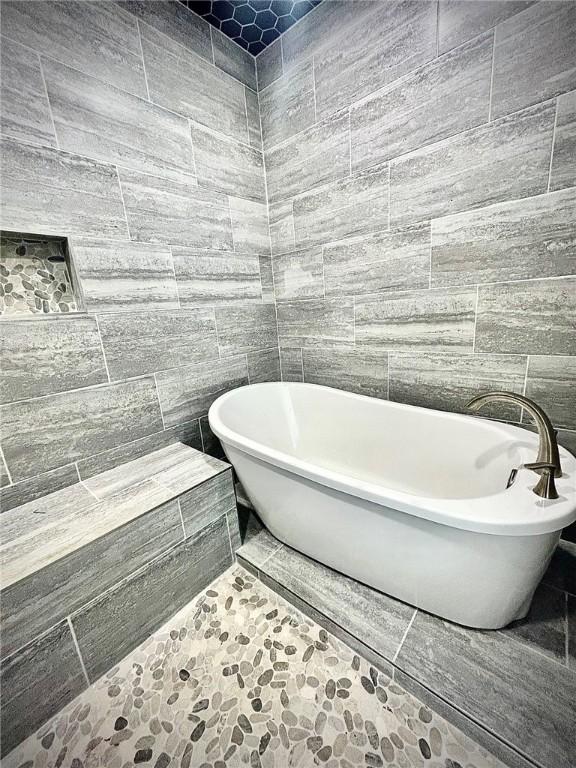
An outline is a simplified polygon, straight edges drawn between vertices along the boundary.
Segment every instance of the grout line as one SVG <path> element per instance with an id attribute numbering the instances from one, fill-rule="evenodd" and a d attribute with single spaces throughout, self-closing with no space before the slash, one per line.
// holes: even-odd
<path id="1" fill-rule="evenodd" d="M 413 614 L 407 627 L 404 633 L 397 649 L 392 659 L 392 663 L 396 663 L 395 662 L 398 656 L 405 641 L 409 631 L 411 628 L 417 614 L 418 610 L 415 609 Z"/>
<path id="2" fill-rule="evenodd" d="M 245 85 L 243 90 L 244 112 L 245 110 L 246 129 L 247 141 L 249 146 L 252 147 L 250 140 L 250 127 L 248 115 L 248 108 L 246 94 L 247 88 Z"/>
<path id="3" fill-rule="evenodd" d="M 496 29 L 494 29 L 493 32 L 492 58 L 491 61 L 491 73 L 490 77 L 489 98 L 488 123 L 492 122 L 492 99 L 493 91 L 494 69 L 495 60 L 496 40 Z"/>
<path id="4" fill-rule="evenodd" d="M 529 367 L 530 355 L 526 355 L 526 364 L 524 378 L 522 394 L 526 396 L 528 376 Z M 519 423 L 522 424 L 527 423 L 524 421 L 525 409 L 521 405 L 520 412 Z"/>
<path id="5" fill-rule="evenodd" d="M 173 256 L 172 245 L 168 243 L 167 247 L 170 253 L 171 264 L 172 272 L 174 276 L 176 294 L 176 298 L 178 303 L 178 309 L 181 310 L 183 309 L 180 299 L 178 286 L 178 282 L 176 276 L 174 263 Z"/>
<path id="6" fill-rule="evenodd" d="M 182 494 L 180 494 L 180 495 L 176 497 L 179 513 L 182 528 L 183 534 L 183 541 L 185 541 L 187 537 L 184 521 L 183 515 L 180 502 Z"/>
<path id="7" fill-rule="evenodd" d="M 440 55 L 440 0 L 437 0 L 436 9 L 436 57 L 438 58 Z"/>
<path id="8" fill-rule="evenodd" d="M 260 570 L 274 555 L 278 554 L 283 547 L 284 545 L 283 543 L 279 542 L 277 547 L 257 566 L 256 567 Z"/>
<path id="9" fill-rule="evenodd" d="M 201 421 L 201 417 L 197 417 L 199 418 L 195 420 L 198 422 L 198 425 L 200 437 L 202 448 L 202 453 L 206 453 L 205 447 L 204 438 Z"/>
<path id="10" fill-rule="evenodd" d="M 317 109 L 316 88 L 315 69 L 314 54 L 311 59 L 312 71 L 313 87 L 314 109 L 314 124 L 316 124 L 318 119 L 317 116 Z"/>
<path id="11" fill-rule="evenodd" d="M 94 319 L 96 324 L 100 345 L 103 357 L 104 364 L 108 380 L 108 383 L 112 383 L 112 381 L 109 370 L 105 352 L 103 342 L 102 336 L 100 328 L 97 314 L 94 314 Z"/>
<path id="12" fill-rule="evenodd" d="M 556 102 L 556 106 L 555 113 L 553 130 L 552 143 L 550 157 L 549 173 L 548 178 L 547 193 L 550 193 L 551 189 L 552 169 L 553 165 L 554 151 L 556 139 L 556 133 L 558 113 L 558 104 L 559 100 L 557 97 Z"/>
<path id="13" fill-rule="evenodd" d="M 155 390 L 159 407 L 162 422 L 163 426 L 163 430 L 166 430 L 166 423 L 165 423 L 163 411 L 160 399 L 158 385 L 156 375 L 156 371 L 151 375 L 153 375 L 155 387 Z"/>
<path id="14" fill-rule="evenodd" d="M 228 534 L 229 545 L 231 556 L 234 563 L 236 561 L 236 557 L 232 544 L 230 528 L 227 511 L 224 515 L 226 521 L 226 525 Z"/>
<path id="15" fill-rule="evenodd" d="M 353 176 L 352 159 L 352 150 L 351 127 L 351 110 L 352 109 L 348 108 L 348 136 L 349 142 L 348 140 L 349 148 L 349 176 L 351 177 Z M 388 203 L 389 201 L 389 187 L 388 189 Z"/>
<path id="16" fill-rule="evenodd" d="M 48 105 L 48 109 L 53 129 L 55 142 L 56 142 L 56 148 L 60 151 L 60 144 L 57 133 L 51 104 L 48 92 L 44 71 L 42 64 L 42 58 L 40 54 L 36 53 L 39 63 L 40 72 Z"/>
<path id="17" fill-rule="evenodd" d="M 128 218 L 125 203 L 121 180 L 118 165 L 112 166 L 115 168 L 118 182 L 119 186 L 120 196 L 123 208 L 129 241 L 132 241 L 132 238 L 128 221 Z"/>
<path id="18" fill-rule="evenodd" d="M 8 486 L 5 486 L 5 488 L 11 486 L 15 485 L 14 481 L 13 480 L 5 458 L 3 450 L 1 444 L 0 447 L 0 459 L 4 466 L 6 471 L 6 475 L 7 475 L 9 481 Z"/>
<path id="19" fill-rule="evenodd" d="M 478 314 L 479 294 L 479 283 L 476 286 L 476 295 L 474 317 L 474 324 L 472 346 L 472 353 L 476 352 L 476 334 Z"/>
<path id="20" fill-rule="evenodd" d="M 211 59 L 212 59 L 211 63 L 215 66 L 214 39 L 213 37 L 215 29 L 212 25 L 207 22 L 205 23 L 208 23 L 209 29 L 210 43 L 211 55 Z"/>
<path id="21" fill-rule="evenodd" d="M 95 499 L 100 502 L 104 500 L 97 496 L 97 494 L 89 488 L 84 480 L 80 480 L 79 483 L 91 496 Z"/>
<path id="22" fill-rule="evenodd" d="M 78 655 L 82 671 L 86 682 L 88 687 L 92 686 L 85 666 L 85 665 L 80 649 L 75 630 L 70 616 L 67 616 L 66 618 L 72 638 L 75 649 Z"/>
<path id="23" fill-rule="evenodd" d="M 136 18 L 136 26 L 137 26 L 139 42 L 142 59 L 143 71 L 148 101 L 152 102 L 151 101 L 150 92 L 149 88 L 143 49 L 141 29 L 140 24 L 140 20 Z"/>
<path id="24" fill-rule="evenodd" d="M 286 73 L 284 58 L 283 45 L 283 41 L 281 35 L 279 39 L 280 48 L 280 52 L 282 76 Z"/>

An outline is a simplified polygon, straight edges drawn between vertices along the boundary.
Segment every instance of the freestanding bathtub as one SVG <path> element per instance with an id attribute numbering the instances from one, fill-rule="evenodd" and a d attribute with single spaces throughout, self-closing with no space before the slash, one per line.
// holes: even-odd
<path id="1" fill-rule="evenodd" d="M 560 537 L 561 529 L 576 519 L 576 459 L 564 449 L 559 450 L 564 475 L 557 479 L 558 500 L 543 500 L 531 491 L 538 478 L 531 470 L 521 469 L 512 485 L 506 488 L 512 469 L 536 458 L 539 438 L 524 429 L 482 419 L 393 403 L 317 385 L 297 383 L 265 383 L 238 388 L 220 397 L 210 408 L 209 420 L 253 505 L 272 534 L 281 541 L 324 564 L 414 606 L 466 626 L 496 629 L 525 616 L 534 593 Z"/>

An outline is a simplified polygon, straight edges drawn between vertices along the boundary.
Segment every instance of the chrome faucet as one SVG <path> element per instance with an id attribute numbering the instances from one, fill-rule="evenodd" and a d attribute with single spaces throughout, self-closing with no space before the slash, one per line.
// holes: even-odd
<path id="1" fill-rule="evenodd" d="M 543 498 L 550 499 L 557 499 L 558 495 L 553 478 L 562 476 L 557 439 L 557 434 L 549 418 L 540 406 L 525 396 L 506 391 L 495 391 L 474 397 L 468 402 L 466 407 L 472 410 L 477 410 L 487 403 L 498 401 L 511 402 L 522 407 L 531 415 L 537 426 L 539 438 L 539 448 L 536 461 L 522 465 L 523 468 L 530 469 L 541 475 L 540 479 L 533 489 L 534 493 Z"/>

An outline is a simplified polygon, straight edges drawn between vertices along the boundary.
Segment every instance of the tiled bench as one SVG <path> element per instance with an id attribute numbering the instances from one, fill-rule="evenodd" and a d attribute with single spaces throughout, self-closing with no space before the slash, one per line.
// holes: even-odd
<path id="1" fill-rule="evenodd" d="M 7 752 L 134 648 L 230 565 L 240 540 L 231 466 L 182 444 L 177 443 L 0 515 L 0 566 L 2 573 L 1 663 L 2 700 L 2 754 Z"/>

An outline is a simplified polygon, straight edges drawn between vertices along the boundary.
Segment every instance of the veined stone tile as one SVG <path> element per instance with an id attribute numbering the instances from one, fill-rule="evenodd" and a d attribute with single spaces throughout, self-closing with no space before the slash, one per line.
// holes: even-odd
<path id="1" fill-rule="evenodd" d="M 151 310 L 119 314 L 108 314 L 99 318 L 99 326 L 111 380 L 120 380 L 162 370 L 218 358 L 218 347 L 213 309 L 201 309 L 174 312 Z"/>
<path id="2" fill-rule="evenodd" d="M 315 189 L 295 198 L 293 202 L 293 209 L 296 247 L 300 248 L 368 233 L 388 227 L 389 175 L 388 165 L 375 167 L 357 174 L 349 178 L 341 179 L 321 188 Z"/>
<path id="3" fill-rule="evenodd" d="M 576 355 L 576 278 L 563 278 L 504 283 L 479 287 L 475 348 L 477 352 L 519 353 L 523 354 Z"/>
<path id="4" fill-rule="evenodd" d="M 272 84 L 260 91 L 259 96 L 263 139 L 264 147 L 269 148 L 301 132 L 315 123 L 314 75 L 312 61 L 306 61 L 293 68 Z"/>
<path id="5" fill-rule="evenodd" d="M 0 511 L 4 512 L 26 503 L 41 499 L 50 494 L 77 483 L 80 479 L 75 464 L 70 464 L 7 486 L 0 489 Z M 0 528 L 4 519 L 0 518 Z"/>
<path id="6" fill-rule="evenodd" d="M 302 349 L 279 348 L 280 355 L 281 373 L 282 381 L 290 381 L 303 382 L 303 370 Z"/>
<path id="7" fill-rule="evenodd" d="M 264 170 L 262 152 L 195 123 L 191 123 L 191 133 L 199 182 L 208 188 L 260 202 L 265 202 Z"/>
<path id="8" fill-rule="evenodd" d="M 437 14 L 436 3 L 399 3 L 375 4 L 371 10 L 362 14 L 362 20 L 350 27 L 339 39 L 337 43 L 320 51 L 314 58 L 317 116 L 324 118 L 436 57 L 436 36 Z"/>
<path id="9" fill-rule="evenodd" d="M 442 53 L 463 43 L 492 28 L 531 5 L 535 0 L 476 0 L 472 3 L 467 0 L 440 0 L 439 5 L 438 31 L 439 39 L 439 52 Z"/>
<path id="10" fill-rule="evenodd" d="M 0 489 L 11 484 L 11 480 L 9 474 L 3 455 L 0 449 Z M 4 502 L 4 497 L 2 492 L 0 492 L 0 502 Z M 2 511 L 6 511 L 3 508 L 2 506 Z"/>
<path id="11" fill-rule="evenodd" d="M 116 168 L 71 154 L 60 153 L 56 149 L 23 144 L 5 137 L 2 141 L 3 162 L 2 169 L 2 192 L 3 226 L 10 230 L 60 235 L 64 232 L 68 235 L 79 234 L 120 238 L 127 238 L 127 229 Z"/>
<path id="12" fill-rule="evenodd" d="M 466 403 L 475 395 L 493 390 L 506 390 L 522 394 L 526 369 L 526 357 L 518 355 L 498 355 L 429 353 L 421 351 L 414 353 L 391 352 L 389 358 L 390 400 L 435 409 L 468 414 Z M 519 421 L 521 411 L 517 406 L 495 405 L 481 413 L 496 418 Z"/>
<path id="13" fill-rule="evenodd" d="M 193 247 L 232 250 L 233 245 L 228 201 L 225 195 L 201 188 L 192 182 L 177 182 L 122 169 L 119 174 L 132 239 L 185 245 Z"/>
<path id="14" fill-rule="evenodd" d="M 233 238 L 236 251 L 254 254 L 270 255 L 270 242 L 267 207 L 265 203 L 256 202 L 235 197 L 230 197 L 229 199 Z"/>
<path id="15" fill-rule="evenodd" d="M 32 55 L 30 50 L 6 38 L 2 38 L 1 56 L 2 78 L 0 85 L 0 96 L 2 104 L 2 111 L 0 115 L 0 126 L 2 134 L 22 140 L 41 144 L 45 146 L 56 146 L 56 141 L 40 65 L 40 60 Z"/>
<path id="16" fill-rule="evenodd" d="M 303 349 L 302 353 L 304 377 L 305 382 L 333 387 L 367 396 L 386 399 L 388 395 L 388 353 L 377 348 L 371 349 L 363 347 L 359 348 L 329 349 Z"/>
<path id="17" fill-rule="evenodd" d="M 185 49 L 166 36 L 143 24 L 141 28 L 142 42 L 148 85 L 152 101 L 200 124 L 241 141 L 248 142 L 248 134 L 244 90 L 243 85 L 210 63 Z"/>
<path id="18" fill-rule="evenodd" d="M 231 510 L 236 511 L 236 500 L 231 468 L 206 481 L 179 497 L 179 501 L 183 524 L 186 537 L 190 537 Z"/>
<path id="19" fill-rule="evenodd" d="M 324 121 L 313 126 L 302 133 L 265 153 L 266 173 L 269 203 L 275 203 L 334 180 L 348 176 L 350 164 L 349 125 L 348 112 L 344 111 L 335 115 Z"/>
<path id="20" fill-rule="evenodd" d="M 207 455 L 218 458 L 222 460 L 226 460 L 226 458 L 221 444 L 219 440 L 211 430 L 207 416 L 202 416 L 198 421 L 200 428 L 202 439 L 202 451 Z"/>
<path id="21" fill-rule="evenodd" d="M 302 61 L 309 58 L 324 48 L 335 45 L 339 37 L 348 33 L 350 26 L 358 22 L 358 15 L 362 20 L 366 8 L 369 12 L 379 0 L 365 0 L 360 4 L 353 4 L 346 0 L 330 0 L 330 3 L 322 3 L 282 35 L 282 57 L 286 70 Z M 318 29 L 322 29 L 322 35 L 318 34 Z"/>
<path id="22" fill-rule="evenodd" d="M 14 1 L 2 3 L 2 33 L 12 40 L 20 43 L 38 53 L 62 62 L 87 74 L 98 73 L 99 78 L 128 92 L 146 98 L 146 87 L 137 22 L 122 12 L 115 2 L 99 2 L 79 5 L 72 3 L 48 2 L 44 0 L 29 2 Z"/>
<path id="23" fill-rule="evenodd" d="M 576 37 L 576 5 L 572 3 L 537 3 L 499 25 L 496 30 L 492 95 L 492 116 L 497 117 L 508 114 L 576 88 L 576 58 L 574 54 L 574 41 Z"/>
<path id="24" fill-rule="evenodd" d="M 259 106 L 259 99 L 258 94 L 253 92 L 250 88 L 245 88 L 245 97 L 249 139 L 250 146 L 262 152 L 262 139 Z M 234 43 L 233 47 L 242 50 Z"/>
<path id="25" fill-rule="evenodd" d="M 141 171 L 184 181 L 194 174 L 194 158 L 189 137 L 189 124 L 186 118 L 178 116 L 92 77 L 82 74 L 74 69 L 48 59 L 42 64 L 60 149 L 76 153 L 102 161 L 125 166 Z"/>
<path id="26" fill-rule="evenodd" d="M 260 302 L 262 298 L 258 255 L 252 254 L 239 254 L 221 251 L 199 251 L 188 248 L 174 247 L 172 251 L 177 284 L 181 307 L 188 307 L 207 304 L 211 305 L 221 303 L 240 303 L 248 301 Z"/>
<path id="27" fill-rule="evenodd" d="M 576 185 L 576 90 L 558 98 L 557 105 L 557 115 L 550 184 L 551 190 L 557 190 Z"/>
<path id="28" fill-rule="evenodd" d="M 286 300 L 308 298 L 324 298 L 324 271 L 321 245 L 312 248 L 274 256 L 272 262 L 274 277 L 274 286 L 276 300 Z"/>
<path id="29" fill-rule="evenodd" d="M 182 367 L 157 374 L 156 378 L 159 397 L 165 424 L 168 427 L 206 415 L 213 401 L 222 394 L 234 388 L 248 384 L 248 373 L 245 355 L 207 364 Z"/>
<path id="30" fill-rule="evenodd" d="M 293 213 L 293 200 L 289 200 L 276 203 L 271 203 L 268 208 L 271 249 L 273 255 L 289 252 L 295 250 L 295 235 Z"/>
<path id="31" fill-rule="evenodd" d="M 260 277 L 262 289 L 262 301 L 265 303 L 274 303 L 275 300 L 273 274 L 271 256 L 260 255 L 259 257 Z"/>
<path id="32" fill-rule="evenodd" d="M 430 266 L 430 224 L 424 223 L 413 227 L 383 232 L 352 240 L 326 245 L 323 250 L 324 258 L 324 279 L 327 296 L 371 293 L 388 290 L 397 290 L 428 287 Z"/>
<path id="33" fill-rule="evenodd" d="M 277 346 L 275 348 L 247 353 L 247 357 L 249 384 L 257 383 L 280 381 L 281 377 L 279 352 Z"/>
<path id="34" fill-rule="evenodd" d="M 228 306 L 219 306 L 215 307 L 216 326 L 221 357 L 227 357 L 277 346 L 278 341 L 275 308 L 273 304 L 254 304 L 243 306 L 238 305 Z"/>
<path id="35" fill-rule="evenodd" d="M 432 221 L 432 247 L 431 276 L 432 286 L 457 285 L 566 275 L 576 273 L 576 188 L 516 201 L 500 203 L 478 210 L 465 212 Z"/>
<path id="36" fill-rule="evenodd" d="M 493 32 L 474 40 L 435 60 L 352 106 L 350 111 L 352 156 L 352 168 L 363 168 L 385 161 L 484 123 L 489 119 L 490 83 L 493 46 Z"/>
<path id="37" fill-rule="evenodd" d="M 71 241 L 73 263 L 80 279 L 85 305 L 89 311 L 105 312 L 114 311 L 128 311 L 145 309 L 176 309 L 179 305 L 173 263 L 169 247 L 161 245 L 89 238 L 74 237 Z"/>
<path id="38" fill-rule="evenodd" d="M 0 325 L 0 353 L 2 360 L 0 375 L 0 404 L 103 383 L 108 381 L 96 318 L 87 316 L 64 316 L 54 321 L 43 318 L 17 322 L 3 321 Z"/>
<path id="39" fill-rule="evenodd" d="M 280 346 L 289 347 L 329 347 L 354 343 L 354 300 L 349 296 L 329 299 L 314 299 L 280 302 L 277 306 L 278 330 Z"/>
<path id="40" fill-rule="evenodd" d="M 262 90 L 275 80 L 281 76 L 283 71 L 281 42 L 279 39 L 265 48 L 256 59 L 258 90 Z"/>
<path id="41" fill-rule="evenodd" d="M 528 366 L 528 371 L 526 385 L 526 395 L 534 400 L 543 407 L 555 426 L 565 427 L 571 429 L 576 429 L 576 357 L 530 356 Z M 530 417 L 524 412 L 523 421 L 531 422 Z"/>
<path id="42" fill-rule="evenodd" d="M 473 287 L 464 289 L 426 290 L 379 294 L 357 297 L 355 301 L 355 315 L 356 345 L 375 345 L 390 349 L 407 348 L 434 351 L 473 351 L 476 291 Z"/>
<path id="43" fill-rule="evenodd" d="M 73 391 L 21 402 L 2 407 L 2 419 L 0 430 L 5 457 L 15 482 L 112 448 L 158 431 L 162 426 L 154 379 L 150 377 L 128 382 Z"/>
<path id="44" fill-rule="evenodd" d="M 441 216 L 487 205 L 509 199 L 536 195 L 547 190 L 555 107 L 553 103 L 545 103 L 471 130 L 398 159 L 391 163 L 391 224 L 395 225 Z"/>
<path id="45" fill-rule="evenodd" d="M 216 67 L 239 80 L 253 92 L 257 91 L 256 70 L 256 61 L 254 57 L 242 48 L 227 36 L 214 27 L 210 25 L 209 28 L 212 39 L 212 44 L 214 56 L 214 63 Z"/>

